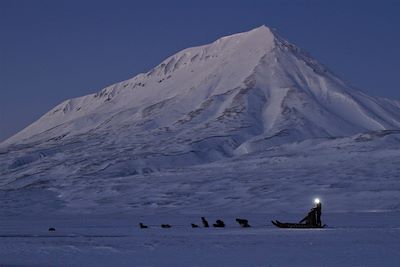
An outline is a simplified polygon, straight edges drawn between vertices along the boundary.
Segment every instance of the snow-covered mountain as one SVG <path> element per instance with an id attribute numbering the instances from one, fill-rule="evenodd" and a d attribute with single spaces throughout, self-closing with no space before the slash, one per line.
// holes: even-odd
<path id="1" fill-rule="evenodd" d="M 312 137 L 327 137 L 346 136 L 361 132 L 400 128 L 400 103 L 373 98 L 353 89 L 305 53 L 280 37 L 264 25 L 251 31 L 221 38 L 208 45 L 186 49 L 168 58 L 149 72 L 105 88 L 98 93 L 65 101 L 51 110 L 37 121 L 5 142 L 5 144 L 44 141 L 54 138 L 62 139 L 75 135 L 130 127 L 132 132 L 161 130 L 166 131 L 190 131 L 193 139 L 197 135 L 210 135 L 220 132 L 231 135 L 235 145 L 231 148 L 247 151 L 267 138 L 304 139 Z"/>
<path id="2" fill-rule="evenodd" d="M 294 144 L 303 151 L 310 150 L 299 144 L 317 145 L 326 151 L 335 147 L 362 149 L 359 144 L 355 146 L 353 142 L 380 139 L 369 148 L 397 146 L 400 126 L 400 102 L 392 100 L 371 97 L 351 87 L 303 51 L 287 41 L 264 25 L 250 31 L 221 38 L 210 44 L 186 49 L 168 58 L 148 72 L 105 88 L 98 93 L 64 101 L 44 115 L 38 120 L 0 145 L 0 188 L 47 187 L 60 193 L 64 199 L 76 199 L 76 192 L 68 194 L 65 187 L 78 185 L 87 178 L 105 180 L 115 177 L 126 177 L 182 168 L 229 159 L 239 160 L 255 153 L 259 155 L 277 147 L 288 153 L 297 154 L 287 145 Z M 307 140 L 328 140 L 329 147 Z M 86 185 L 80 192 L 90 193 L 90 186 Z M 338 138 L 342 140 L 337 142 L 329 141 Z M 63 177 L 62 181 L 51 177 Z"/>

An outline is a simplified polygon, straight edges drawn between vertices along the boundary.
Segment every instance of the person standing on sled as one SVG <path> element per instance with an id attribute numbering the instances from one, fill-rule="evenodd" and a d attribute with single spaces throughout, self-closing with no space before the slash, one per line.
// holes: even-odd
<path id="1" fill-rule="evenodd" d="M 322 223 L 321 222 L 321 211 L 322 207 L 321 203 L 319 199 L 315 199 L 314 203 L 315 201 L 316 206 L 310 210 L 306 217 L 305 217 L 298 223 L 303 223 L 304 221 L 306 225 L 315 226 L 321 227 Z"/>

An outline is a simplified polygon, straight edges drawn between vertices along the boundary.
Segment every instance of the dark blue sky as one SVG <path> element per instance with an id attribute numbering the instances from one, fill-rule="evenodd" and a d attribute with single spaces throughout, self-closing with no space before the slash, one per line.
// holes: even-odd
<path id="1" fill-rule="evenodd" d="M 40 1 L 0 0 L 0 141 L 10 136 L 38 118 L 55 105 L 66 99 L 95 92 L 108 85 L 131 77 L 141 72 L 145 72 L 168 56 L 184 48 L 208 43 L 222 36 L 251 29 L 263 24 L 277 29 L 282 36 L 311 53 L 314 57 L 357 87 L 372 95 L 400 99 L 398 80 L 400 72 L 400 1 L 392 0 L 361 1 L 353 0 L 323 0 L 205 1 L 151 1 L 147 4 L 142 4 L 138 1 L 74 1 Z"/>

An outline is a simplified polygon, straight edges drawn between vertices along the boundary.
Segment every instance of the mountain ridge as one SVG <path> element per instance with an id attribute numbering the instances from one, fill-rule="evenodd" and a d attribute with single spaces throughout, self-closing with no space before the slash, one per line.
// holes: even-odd
<path id="1" fill-rule="evenodd" d="M 129 114 L 130 119 L 120 119 L 137 123 L 150 115 L 152 111 L 177 100 L 181 105 L 168 110 L 168 116 L 164 116 L 155 123 L 162 127 L 179 124 L 191 117 L 216 99 L 222 99 L 235 90 L 241 91 L 219 107 L 214 107 L 215 116 L 230 113 L 234 110 L 243 110 L 246 101 L 252 98 L 253 103 L 247 103 L 247 108 L 252 109 L 251 105 L 264 105 L 258 109 L 259 122 L 266 133 L 272 135 L 284 130 L 293 129 L 293 119 L 302 125 L 295 126 L 296 131 L 304 132 L 306 138 L 329 136 L 346 136 L 365 131 L 389 129 L 396 129 L 400 127 L 398 102 L 373 98 L 355 90 L 320 64 L 305 52 L 288 42 L 266 26 L 262 26 L 249 31 L 220 38 L 210 44 L 185 49 L 167 58 L 158 65 L 146 73 L 139 74 L 130 79 L 108 86 L 97 93 L 67 100 L 56 106 L 31 125 L 2 143 L 2 145 L 56 137 L 61 138 L 94 130 L 114 120 L 120 114 Z M 237 106 L 246 93 L 255 94 L 260 98 L 250 95 Z M 336 121 L 339 126 L 331 127 L 329 120 Z M 350 113 L 358 113 L 357 118 L 351 118 Z M 275 124 L 281 124 L 280 129 L 274 129 Z M 311 122 L 312 126 L 306 128 L 302 127 Z M 340 127 L 348 130 L 344 131 L 336 129 Z M 308 106 L 312 106 L 311 110 L 305 110 Z M 319 118 L 315 110 L 322 114 Z M 329 117 L 325 120 L 322 113 Z M 286 117 L 285 121 L 279 121 Z"/>

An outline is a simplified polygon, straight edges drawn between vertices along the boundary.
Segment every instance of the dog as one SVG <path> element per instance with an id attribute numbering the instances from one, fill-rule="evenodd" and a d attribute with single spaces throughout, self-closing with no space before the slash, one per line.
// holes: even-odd
<path id="1" fill-rule="evenodd" d="M 198 228 L 199 226 L 197 224 L 191 223 L 191 227 L 194 228 Z"/>
<path id="2" fill-rule="evenodd" d="M 246 219 L 244 219 L 236 218 L 236 220 L 239 224 L 240 226 L 245 228 L 252 227 L 248 224 L 248 220 Z"/>
<path id="3" fill-rule="evenodd" d="M 51 227 L 47 230 L 50 232 L 55 232 L 56 231 L 55 228 Z"/>
<path id="4" fill-rule="evenodd" d="M 204 227 L 208 228 L 209 226 L 208 221 L 204 218 L 206 217 L 201 217 L 202 221 Z"/>
<path id="5" fill-rule="evenodd" d="M 161 224 L 161 228 L 171 228 L 171 225 L 167 224 Z"/>
<path id="6" fill-rule="evenodd" d="M 225 226 L 225 225 L 223 221 L 221 220 L 216 220 L 216 223 L 213 224 L 213 227 L 220 228 L 226 227 Z"/>
<path id="7" fill-rule="evenodd" d="M 142 229 L 148 228 L 148 226 L 143 224 L 144 223 L 139 223 L 139 227 Z"/>

